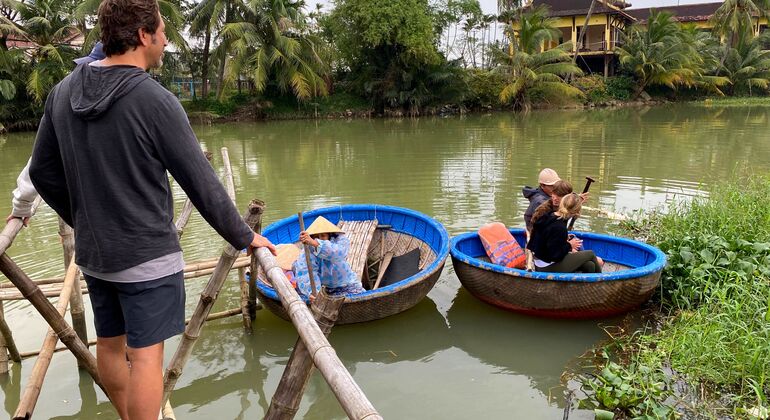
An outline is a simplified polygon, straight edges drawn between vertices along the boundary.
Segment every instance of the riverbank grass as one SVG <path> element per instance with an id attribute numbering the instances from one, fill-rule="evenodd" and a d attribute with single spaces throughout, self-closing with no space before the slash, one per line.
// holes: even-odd
<path id="1" fill-rule="evenodd" d="M 659 383 L 660 374 L 664 372 L 671 381 L 661 392 L 648 394 L 634 407 L 619 408 L 606 405 L 600 398 L 613 385 L 601 380 L 602 375 L 588 375 L 583 378 L 583 387 L 589 395 L 584 405 L 612 410 L 619 414 L 634 417 L 641 415 L 661 418 L 649 410 L 639 410 L 639 405 L 646 404 L 654 408 L 663 405 L 706 417 L 766 418 L 770 393 L 770 176 L 748 176 L 714 187 L 707 198 L 700 198 L 674 205 L 667 213 L 654 213 L 624 226 L 633 234 L 657 246 L 667 254 L 668 264 L 662 276 L 661 292 L 658 297 L 661 310 L 660 319 L 656 326 L 636 335 L 618 340 L 608 349 L 615 350 L 615 357 L 607 359 L 603 365 L 630 372 L 657 372 L 655 383 Z M 672 389 L 671 383 L 680 383 L 677 390 Z"/>

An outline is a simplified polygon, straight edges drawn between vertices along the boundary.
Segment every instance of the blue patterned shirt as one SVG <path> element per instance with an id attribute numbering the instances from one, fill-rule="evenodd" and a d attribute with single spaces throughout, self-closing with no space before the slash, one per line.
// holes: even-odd
<path id="1" fill-rule="evenodd" d="M 343 234 L 338 234 L 335 238 L 328 240 L 316 240 L 320 243 L 318 247 L 310 247 L 311 251 L 310 259 L 313 270 L 316 287 L 325 286 L 329 289 L 333 289 L 360 284 L 346 259 L 350 245 L 349 239 Z M 293 265 L 293 269 L 299 294 L 306 297 L 310 295 L 311 289 L 304 249 Z"/>

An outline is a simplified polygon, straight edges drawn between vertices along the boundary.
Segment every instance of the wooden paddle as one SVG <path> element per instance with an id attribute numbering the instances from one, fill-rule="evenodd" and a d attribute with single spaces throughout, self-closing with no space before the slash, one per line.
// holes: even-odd
<path id="1" fill-rule="evenodd" d="M 315 297 L 316 295 L 316 289 L 315 282 L 313 274 L 313 270 L 310 257 L 310 246 L 303 243 L 305 252 L 306 263 L 311 287 L 311 295 Z M 305 226 L 303 217 L 302 212 L 298 212 L 298 217 L 301 231 L 305 231 Z"/>
<path id="2" fill-rule="evenodd" d="M 377 278 L 372 290 L 376 290 L 378 288 L 383 277 L 395 253 L 389 250 L 383 257 L 383 259 L 380 265 Z"/>
<path id="3" fill-rule="evenodd" d="M 582 193 L 587 193 L 589 190 L 592 183 L 596 180 L 589 176 L 586 176 L 586 183 Z M 576 220 L 576 218 L 572 218 L 569 223 L 567 229 L 568 231 L 572 229 Z"/>

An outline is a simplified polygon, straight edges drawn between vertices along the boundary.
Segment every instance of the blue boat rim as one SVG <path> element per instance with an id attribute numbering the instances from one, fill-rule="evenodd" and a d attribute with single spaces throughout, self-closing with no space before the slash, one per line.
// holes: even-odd
<path id="1" fill-rule="evenodd" d="M 642 266 L 625 270 L 598 274 L 590 273 L 560 273 L 528 271 L 520 269 L 506 267 L 490 263 L 468 255 L 458 249 L 458 244 L 467 240 L 479 240 L 477 232 L 467 232 L 452 238 L 450 252 L 453 258 L 472 266 L 489 271 L 527 278 L 555 281 L 592 282 L 624 280 L 642 277 L 653 273 L 662 270 L 666 263 L 665 254 L 659 249 L 648 244 L 626 238 L 587 232 L 575 232 L 579 237 L 612 243 L 622 246 L 641 249 L 653 255 L 655 260 Z M 523 229 L 516 229 L 511 231 L 523 231 Z"/>
<path id="2" fill-rule="evenodd" d="M 399 214 L 423 221 L 440 235 L 439 247 L 430 247 L 436 255 L 435 260 L 415 275 L 391 285 L 380 288 L 374 291 L 369 290 L 360 294 L 345 296 L 351 301 L 367 300 L 373 297 L 394 292 L 409 286 L 423 278 L 425 273 L 437 270 L 439 266 L 443 264 L 449 253 L 449 246 L 450 242 L 448 234 L 444 226 L 431 217 L 417 211 L 406 208 L 379 204 L 346 204 L 315 209 L 303 213 L 306 225 L 319 216 L 327 216 L 339 212 L 341 219 L 344 212 L 369 211 L 374 212 L 375 219 L 377 211 L 389 214 Z M 299 225 L 297 215 L 293 215 L 275 222 L 266 227 L 262 234 L 269 238 L 271 234 L 286 227 Z M 279 296 L 271 286 L 255 279 L 257 286 L 262 293 L 274 300 L 280 300 Z M 391 231 L 412 235 L 431 245 L 426 241 L 413 233 L 391 226 Z"/>

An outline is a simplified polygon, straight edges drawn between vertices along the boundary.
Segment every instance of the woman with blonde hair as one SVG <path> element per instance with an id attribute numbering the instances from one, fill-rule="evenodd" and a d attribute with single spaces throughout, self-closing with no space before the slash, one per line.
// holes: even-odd
<path id="1" fill-rule="evenodd" d="M 552 212 L 548 211 L 538 212 L 533 216 L 533 228 L 527 247 L 534 255 L 534 264 L 537 271 L 552 272 L 566 272 L 600 273 L 602 264 L 593 251 L 587 250 L 580 251 L 582 240 L 573 236 L 568 235 L 567 228 L 568 219 L 579 217 L 583 201 L 579 195 L 573 192 L 561 198 L 558 209 Z"/>

